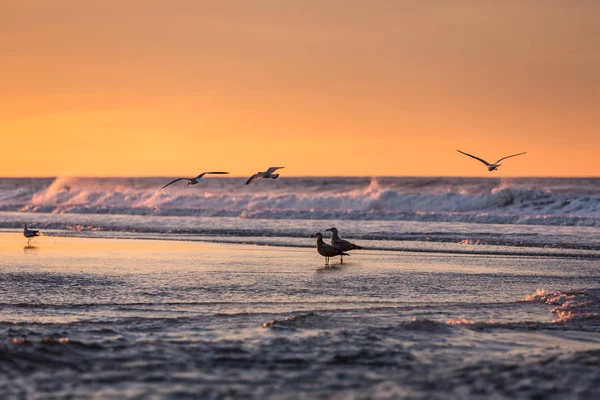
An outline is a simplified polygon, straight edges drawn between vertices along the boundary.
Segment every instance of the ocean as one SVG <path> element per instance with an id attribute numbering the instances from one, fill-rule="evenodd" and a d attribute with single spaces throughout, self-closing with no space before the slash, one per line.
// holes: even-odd
<path id="1" fill-rule="evenodd" d="M 506 179 L 458 178 L 287 178 L 245 186 L 242 178 L 210 178 L 195 186 L 187 186 L 183 183 L 160 190 L 166 178 L 104 178 L 0 179 L 0 228 L 18 228 L 25 222 L 46 230 L 68 231 L 72 235 L 117 237 L 134 233 L 167 238 L 224 237 L 231 241 L 235 237 L 246 243 L 248 237 L 273 238 L 274 244 L 277 238 L 307 238 L 315 230 L 322 230 L 329 226 L 319 221 L 330 221 L 344 227 L 345 234 L 357 239 L 373 240 L 375 248 L 394 247 L 389 242 L 401 241 L 456 242 L 465 240 L 488 244 L 593 249 L 598 249 L 597 229 L 600 225 L 600 178 L 528 178 Z M 303 241 L 291 240 L 286 244 L 306 245 Z"/>
<path id="2" fill-rule="evenodd" d="M 3 398 L 279 398 L 283 399 L 438 398 L 597 398 L 600 394 L 600 178 L 333 178 L 264 179 L 246 187 L 242 178 L 209 178 L 194 186 L 176 185 L 160 190 L 169 178 L 96 178 L 0 179 L 0 393 Z M 311 234 L 336 226 L 342 236 L 364 247 L 326 269 Z M 24 223 L 44 233 L 29 247 L 20 232 Z"/>

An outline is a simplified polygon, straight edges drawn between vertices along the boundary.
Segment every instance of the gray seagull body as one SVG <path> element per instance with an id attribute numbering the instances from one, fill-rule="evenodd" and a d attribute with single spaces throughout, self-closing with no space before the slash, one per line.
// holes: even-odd
<path id="1" fill-rule="evenodd" d="M 260 178 L 271 179 L 277 179 L 280 175 L 272 173 L 279 169 L 286 168 L 284 167 L 271 167 L 266 170 L 267 171 L 262 172 L 258 172 L 250 177 L 246 182 L 246 186 L 247 185 L 255 181 Z"/>
<path id="2" fill-rule="evenodd" d="M 188 185 L 193 185 L 198 184 L 201 179 L 202 179 L 204 175 L 211 174 L 229 174 L 229 172 L 203 172 L 196 177 L 194 178 L 179 178 L 172 181 L 167 184 L 160 189 L 163 189 L 172 184 L 182 180 L 187 180 L 188 182 L 187 186 Z"/>
<path id="3" fill-rule="evenodd" d="M 479 161 L 486 165 L 488 167 L 488 171 L 493 171 L 497 170 L 500 165 L 501 167 L 500 161 L 513 157 L 521 155 L 526 154 L 526 152 L 524 152 L 507 156 L 502 158 L 498 160 L 494 163 L 489 163 L 486 161 L 480 158 L 464 152 L 457 150 L 460 153 L 466 155 Z"/>
<path id="4" fill-rule="evenodd" d="M 325 257 L 326 265 L 329 265 L 329 258 L 337 256 L 350 255 L 343 252 L 343 251 L 328 244 L 324 243 L 323 239 L 323 235 L 319 232 L 312 236 L 317 238 L 316 246 L 317 248 L 317 252 L 324 257 Z"/>
<path id="5" fill-rule="evenodd" d="M 344 252 L 357 249 L 359 250 L 363 248 L 348 241 L 341 238 L 338 234 L 337 228 L 333 227 L 325 230 L 332 233 L 331 241 L 331 245 L 336 248 Z M 343 264 L 343 255 L 341 258 L 341 264 Z"/>
<path id="6" fill-rule="evenodd" d="M 32 239 L 37 236 L 40 236 L 39 230 L 32 230 L 28 229 L 27 225 L 24 225 L 23 234 L 25 238 L 27 238 L 29 244 Z"/>

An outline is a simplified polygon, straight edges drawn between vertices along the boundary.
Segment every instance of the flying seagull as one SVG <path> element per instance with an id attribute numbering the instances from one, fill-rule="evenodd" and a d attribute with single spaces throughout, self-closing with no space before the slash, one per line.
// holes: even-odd
<path id="1" fill-rule="evenodd" d="M 29 245 L 32 239 L 37 236 L 41 236 L 41 233 L 40 235 L 39 230 L 32 230 L 28 229 L 27 225 L 24 225 L 23 234 L 26 239 L 27 237 L 28 245 Z"/>
<path id="2" fill-rule="evenodd" d="M 521 155 L 526 154 L 526 152 L 510 155 L 502 158 L 496 161 L 495 163 L 491 164 L 486 161 L 482 159 L 467 153 L 457 150 L 458 152 L 468 156 L 477 160 L 485 164 L 490 172 L 496 170 L 500 166 L 499 162 L 508 158 L 509 158 Z"/>
<path id="3" fill-rule="evenodd" d="M 324 257 L 326 261 L 326 265 L 329 265 L 329 257 L 348 255 L 350 254 L 345 253 L 341 250 L 328 244 L 324 243 L 323 239 L 323 235 L 319 232 L 312 236 L 317 238 L 316 246 L 318 253 Z"/>
<path id="4" fill-rule="evenodd" d="M 269 167 L 266 171 L 262 172 L 258 172 L 250 177 L 247 181 L 246 184 L 247 185 L 251 183 L 260 178 L 273 179 L 277 179 L 280 175 L 272 173 L 279 169 L 286 168 L 284 167 Z"/>
<path id="5" fill-rule="evenodd" d="M 203 172 L 196 177 L 194 178 L 179 178 L 172 181 L 167 184 L 160 189 L 163 189 L 172 184 L 182 180 L 186 180 L 188 181 L 188 185 L 193 185 L 198 184 L 204 175 L 209 174 L 229 174 L 229 172 Z"/>
<path id="6" fill-rule="evenodd" d="M 332 233 L 331 241 L 331 245 L 336 248 L 344 252 L 356 249 L 363 249 L 362 247 L 354 244 L 346 240 L 340 238 L 337 228 L 333 227 L 325 230 Z M 341 256 L 341 264 L 343 264 L 343 256 Z"/>

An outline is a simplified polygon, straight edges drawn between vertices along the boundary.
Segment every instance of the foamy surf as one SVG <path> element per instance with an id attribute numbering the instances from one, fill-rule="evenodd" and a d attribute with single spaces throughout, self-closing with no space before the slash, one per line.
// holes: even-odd
<path id="1" fill-rule="evenodd" d="M 541 302 L 547 305 L 555 306 L 550 311 L 556 315 L 554 322 L 567 322 L 587 320 L 593 320 L 600 326 L 600 289 L 589 289 L 573 291 L 548 291 L 544 289 L 538 289 L 535 293 L 525 298 L 525 301 L 534 302 Z"/>
<path id="2" fill-rule="evenodd" d="M 16 180 L 0 179 L 0 211 L 14 211 L 38 213 L 68 213 L 134 215 L 230 217 L 274 219 L 316 219 L 463 222 L 489 224 L 523 224 L 527 225 L 600 226 L 600 191 L 592 189 L 600 186 L 600 182 L 592 179 L 556 179 L 526 178 L 509 180 L 452 178 L 289 178 L 275 182 L 266 191 L 259 185 L 246 188 L 238 178 L 214 178 L 203 180 L 201 187 L 174 187 L 167 191 L 158 190 L 163 180 L 155 178 L 57 178 L 53 180 L 26 179 Z"/>

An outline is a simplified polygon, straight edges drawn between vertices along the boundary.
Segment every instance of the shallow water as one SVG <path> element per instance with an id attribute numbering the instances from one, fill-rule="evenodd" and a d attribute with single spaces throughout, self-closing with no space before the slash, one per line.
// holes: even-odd
<path id="1" fill-rule="evenodd" d="M 165 241 L 69 238 L 56 236 L 38 238 L 34 248 L 25 248 L 17 233 L 0 233 L 0 333 L 0 390 L 6 397 L 70 397 L 128 398 L 143 397 L 172 398 L 441 398 L 497 397 L 594 398 L 600 394 L 600 261 L 595 251 L 553 255 L 551 249 L 535 248 L 532 255 L 495 254 L 493 245 L 465 245 L 479 250 L 479 254 L 422 251 L 374 250 L 354 251 L 345 264 L 326 269 L 314 249 L 285 246 L 285 236 L 279 246 Z"/>

